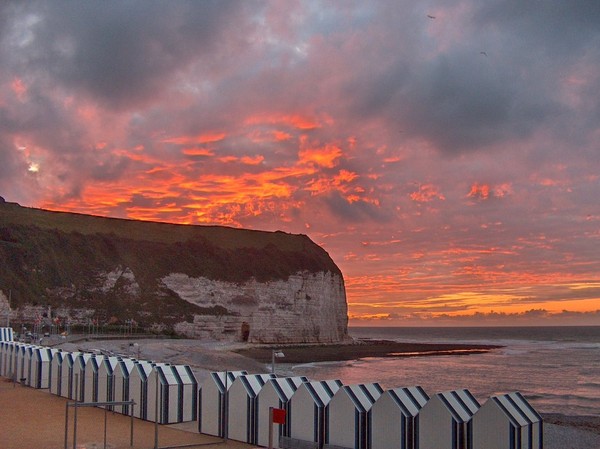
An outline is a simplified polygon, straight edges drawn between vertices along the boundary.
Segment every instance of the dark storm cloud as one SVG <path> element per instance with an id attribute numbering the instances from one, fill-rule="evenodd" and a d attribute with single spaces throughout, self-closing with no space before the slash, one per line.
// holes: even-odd
<path id="1" fill-rule="evenodd" d="M 220 42 L 227 40 L 224 31 L 233 24 L 242 32 L 244 27 L 240 22 L 235 6 L 239 2 L 219 1 L 187 2 L 129 1 L 79 2 L 71 1 L 53 1 L 49 2 L 26 2 L 17 13 L 22 21 L 33 14 L 29 41 L 22 44 L 21 51 L 14 51 L 12 64 L 16 70 L 37 71 L 38 76 L 50 75 L 55 83 L 69 89 L 79 89 L 93 96 L 96 100 L 115 107 L 134 107 L 160 95 L 171 80 L 180 70 L 184 70 L 193 58 L 201 60 L 219 47 Z M 246 3 L 237 8 L 239 14 L 250 11 L 251 4 Z M 206 58 L 206 69 L 211 70 L 212 58 Z"/>

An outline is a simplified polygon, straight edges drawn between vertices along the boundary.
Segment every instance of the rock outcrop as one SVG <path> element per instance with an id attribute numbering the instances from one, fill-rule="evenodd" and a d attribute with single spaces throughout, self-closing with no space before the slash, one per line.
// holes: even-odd
<path id="1" fill-rule="evenodd" d="M 337 342 L 347 338 L 347 306 L 342 273 L 325 251 L 304 235 L 294 235 L 281 232 L 266 232 L 211 226 L 188 226 L 113 219 L 24 208 L 12 203 L 0 203 L 0 297 L 4 299 L 11 290 L 11 319 L 23 323 L 61 324 L 70 326 L 135 324 L 150 329 L 175 332 L 189 337 L 267 343 Z"/>

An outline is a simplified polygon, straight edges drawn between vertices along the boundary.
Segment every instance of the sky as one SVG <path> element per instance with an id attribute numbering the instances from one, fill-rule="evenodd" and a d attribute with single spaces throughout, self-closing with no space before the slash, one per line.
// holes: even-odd
<path id="1" fill-rule="evenodd" d="M 329 253 L 344 274 L 351 326 L 519 325 L 600 324 L 600 2 L 571 0 L 308 1 L 5 1 L 0 2 L 0 196 L 25 206 L 114 217 L 200 225 L 207 224 L 306 234 Z"/>

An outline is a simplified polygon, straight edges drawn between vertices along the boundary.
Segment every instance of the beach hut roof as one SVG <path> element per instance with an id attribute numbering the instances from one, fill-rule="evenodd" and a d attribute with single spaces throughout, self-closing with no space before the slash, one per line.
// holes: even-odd
<path id="1" fill-rule="evenodd" d="M 244 375 L 247 375 L 247 371 L 229 371 L 225 372 L 211 372 L 210 376 L 220 392 L 224 393 L 226 389 L 229 390 L 229 389 L 237 377 Z"/>
<path id="2" fill-rule="evenodd" d="M 179 385 L 179 379 L 173 371 L 172 366 L 168 364 L 158 364 L 154 367 L 159 377 L 160 382 L 165 385 Z"/>
<path id="3" fill-rule="evenodd" d="M 459 422 L 466 422 L 470 420 L 475 413 L 481 406 L 471 393 L 466 389 L 461 390 L 457 390 L 440 393 L 436 395 L 442 402 L 450 412 L 455 420 Z"/>
<path id="4" fill-rule="evenodd" d="M 333 396 L 342 385 L 342 382 L 338 380 L 329 380 L 327 381 L 317 381 L 307 382 L 302 384 L 307 390 L 315 403 L 320 407 L 322 407 L 328 404 Z"/>
<path id="5" fill-rule="evenodd" d="M 383 391 L 383 390 L 378 383 L 373 383 L 371 384 L 366 384 L 346 385 L 342 386 L 336 394 L 340 394 L 341 391 L 347 394 L 357 410 L 364 412 L 368 411 L 379 397 Z"/>
<path id="6" fill-rule="evenodd" d="M 240 382 L 244 388 L 247 393 L 249 397 L 256 397 L 262 388 L 268 380 L 275 378 L 275 374 L 255 374 L 253 375 L 243 375 L 238 377 L 234 382 Z"/>
<path id="7" fill-rule="evenodd" d="M 539 422 L 543 419 L 519 392 L 515 392 L 507 394 L 491 396 L 490 400 L 500 408 L 511 422 L 512 424 L 520 427 Z"/>
<path id="8" fill-rule="evenodd" d="M 409 416 L 416 417 L 420 410 L 427 402 L 429 398 L 423 388 L 419 386 L 413 387 L 400 387 L 386 391 L 386 393 L 390 395 L 394 402 L 399 408 L 404 416 Z"/>
<path id="9" fill-rule="evenodd" d="M 197 384 L 197 381 L 191 369 L 188 365 L 174 365 L 173 370 L 176 374 L 180 380 L 181 384 Z"/>
<path id="10" fill-rule="evenodd" d="M 37 361 L 38 360 L 44 362 L 44 361 L 48 361 L 48 362 L 52 359 L 51 355 L 47 349 L 42 347 L 38 347 L 33 350 L 33 354 Z"/>
<path id="11" fill-rule="evenodd" d="M 288 401 L 294 393 L 302 383 L 308 382 L 307 378 L 303 376 L 298 377 L 278 378 L 269 379 L 267 383 L 271 384 L 279 399 L 284 402 Z"/>
<path id="12" fill-rule="evenodd" d="M 139 375 L 144 380 L 148 378 L 151 374 L 154 368 L 153 364 L 149 362 L 143 361 L 137 361 L 135 364 L 135 370 Z"/>

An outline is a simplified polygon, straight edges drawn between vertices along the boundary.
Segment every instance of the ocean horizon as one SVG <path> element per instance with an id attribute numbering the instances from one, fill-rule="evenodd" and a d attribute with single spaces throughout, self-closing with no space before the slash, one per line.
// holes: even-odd
<path id="1" fill-rule="evenodd" d="M 421 385 L 430 396 L 439 392 L 466 388 L 483 404 L 490 395 L 520 391 L 539 413 L 557 413 L 580 416 L 600 414 L 600 326 L 504 326 L 500 327 L 349 327 L 350 337 L 362 339 L 383 339 L 401 342 L 487 344 L 503 346 L 483 354 L 382 358 L 364 358 L 350 361 L 283 365 L 280 370 L 282 375 L 302 375 L 318 380 L 339 379 L 346 384 L 377 382 L 385 389 L 399 387 Z"/>

